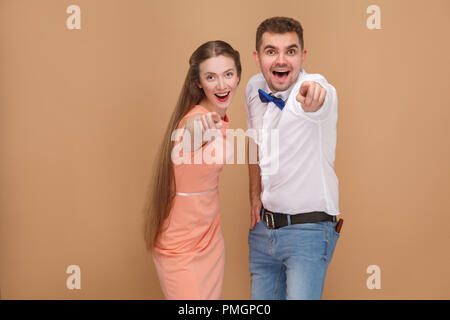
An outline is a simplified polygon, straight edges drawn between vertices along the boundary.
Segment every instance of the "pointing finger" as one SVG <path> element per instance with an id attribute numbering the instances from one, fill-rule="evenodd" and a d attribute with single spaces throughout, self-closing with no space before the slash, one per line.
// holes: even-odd
<path id="1" fill-rule="evenodd" d="M 200 118 L 203 126 L 203 133 L 209 129 L 208 123 L 206 119 L 206 116 L 205 115 Z"/>
<path id="2" fill-rule="evenodd" d="M 319 99 L 319 105 L 321 106 L 324 102 L 326 95 L 327 91 L 324 87 L 323 89 L 322 87 Z"/>
<path id="3" fill-rule="evenodd" d="M 322 87 L 318 84 L 317 85 L 315 88 L 313 100 L 316 105 L 319 101 L 320 96 Z"/>
<path id="4" fill-rule="evenodd" d="M 301 95 L 301 93 L 299 92 L 296 97 L 296 100 L 302 104 L 306 103 L 305 102 L 305 97 Z"/>
<path id="5" fill-rule="evenodd" d="M 214 122 L 218 122 L 220 121 L 220 117 L 218 113 L 214 112 L 212 112 L 211 115 L 211 117 Z"/>
<path id="6" fill-rule="evenodd" d="M 306 97 L 306 95 L 310 86 L 310 82 L 306 81 L 304 82 L 303 82 L 299 90 L 299 94 L 304 97 Z"/>
<path id="7" fill-rule="evenodd" d="M 214 129 L 215 127 L 214 122 L 212 118 L 212 113 L 207 113 L 205 116 L 206 121 L 208 125 L 208 129 Z"/>
<path id="8" fill-rule="evenodd" d="M 194 126 L 195 129 L 196 127 L 198 131 L 199 128 L 200 132 L 203 132 L 204 129 L 203 126 L 201 119 L 202 118 L 197 118 L 199 119 L 195 119 Z"/>
<path id="9" fill-rule="evenodd" d="M 314 91 L 316 87 L 313 85 L 311 85 L 308 90 L 306 97 L 305 103 L 308 107 L 310 105 L 313 99 L 314 95 Z"/>
<path id="10" fill-rule="evenodd" d="M 215 112 L 213 112 L 211 116 L 213 123 L 214 121 L 214 126 L 215 128 L 220 129 L 222 126 L 222 122 L 219 114 Z"/>

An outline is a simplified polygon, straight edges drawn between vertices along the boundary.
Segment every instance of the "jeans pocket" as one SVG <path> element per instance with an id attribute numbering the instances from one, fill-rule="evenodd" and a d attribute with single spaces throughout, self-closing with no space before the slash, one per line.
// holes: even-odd
<path id="1" fill-rule="evenodd" d="M 279 238 L 283 240 L 284 246 L 284 250 L 290 254 L 306 261 L 326 261 L 327 257 L 327 252 L 329 234 L 329 230 L 326 225 L 314 223 L 306 223 L 304 224 L 296 224 L 287 226 L 279 229 Z"/>
<path id="2" fill-rule="evenodd" d="M 336 230 L 336 228 L 337 222 L 330 222 L 330 229 L 328 242 L 327 259 L 327 263 L 330 263 L 333 257 L 338 238 L 340 237 L 340 235 Z"/>

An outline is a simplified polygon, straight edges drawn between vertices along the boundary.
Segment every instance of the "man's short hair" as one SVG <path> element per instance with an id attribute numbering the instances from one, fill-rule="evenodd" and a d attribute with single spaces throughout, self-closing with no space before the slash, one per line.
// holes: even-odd
<path id="1" fill-rule="evenodd" d="M 272 17 L 265 20 L 258 26 L 256 34 L 256 49 L 259 53 L 259 48 L 261 44 L 263 34 L 266 32 L 273 33 L 282 34 L 290 32 L 295 32 L 298 36 L 302 51 L 304 47 L 303 34 L 303 29 L 300 23 L 296 20 L 292 18 L 284 17 Z"/>

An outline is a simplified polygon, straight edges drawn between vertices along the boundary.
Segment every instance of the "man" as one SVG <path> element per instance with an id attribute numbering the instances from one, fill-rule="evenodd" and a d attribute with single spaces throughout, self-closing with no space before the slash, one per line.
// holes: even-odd
<path id="1" fill-rule="evenodd" d="M 304 48 L 302 27 L 298 21 L 283 17 L 274 17 L 263 21 L 257 29 L 255 59 L 261 72 L 250 79 L 246 91 L 247 122 L 251 136 L 257 144 L 258 164 L 249 164 L 251 215 L 251 228 L 249 232 L 251 291 L 251 299 L 321 299 L 327 268 L 331 260 L 343 219 L 336 223 L 336 217 L 339 213 L 338 202 L 338 181 L 334 171 L 337 113 L 337 95 L 335 89 L 320 74 L 308 74 L 302 67 L 307 52 Z M 269 140 L 277 136 L 272 134 L 274 130 L 278 134 L 278 148 L 269 148 Z"/>

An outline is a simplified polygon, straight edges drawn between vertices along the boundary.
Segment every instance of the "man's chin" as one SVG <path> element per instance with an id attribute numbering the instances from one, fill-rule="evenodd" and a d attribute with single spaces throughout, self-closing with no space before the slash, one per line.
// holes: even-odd
<path id="1" fill-rule="evenodd" d="M 277 92 L 281 91 L 285 91 L 289 89 L 297 80 L 299 73 L 293 73 L 291 72 L 286 78 L 281 81 L 279 80 L 281 79 L 277 79 L 270 74 L 268 76 L 270 77 L 265 77 L 265 78 L 269 85 L 272 91 L 277 91 Z"/>
<path id="2" fill-rule="evenodd" d="M 271 88 L 272 90 L 277 92 L 281 91 L 285 91 L 286 90 L 290 87 L 290 83 L 289 82 L 281 83 L 272 82 L 271 84 Z"/>

